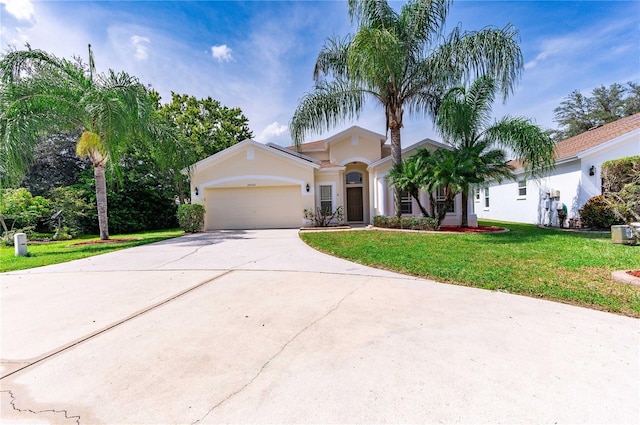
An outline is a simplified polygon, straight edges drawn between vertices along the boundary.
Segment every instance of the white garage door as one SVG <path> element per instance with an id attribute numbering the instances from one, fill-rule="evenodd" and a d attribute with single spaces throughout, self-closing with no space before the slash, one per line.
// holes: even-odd
<path id="1" fill-rule="evenodd" d="M 221 229 L 287 228 L 301 227 L 303 212 L 301 206 L 301 191 L 299 186 L 275 186 L 273 187 L 259 187 L 208 189 L 206 195 L 206 221 L 205 226 L 207 230 Z"/>

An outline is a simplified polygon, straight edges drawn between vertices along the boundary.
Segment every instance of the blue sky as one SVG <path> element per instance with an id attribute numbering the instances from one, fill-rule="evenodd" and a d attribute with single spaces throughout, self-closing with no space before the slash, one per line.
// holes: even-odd
<path id="1" fill-rule="evenodd" d="M 210 96 L 228 107 L 240 107 L 248 118 L 255 140 L 290 145 L 291 141 L 287 126 L 300 98 L 313 88 L 312 72 L 316 57 L 326 38 L 333 35 L 343 36 L 356 29 L 349 22 L 346 1 L 72 1 L 0 0 L 0 45 L 3 50 L 9 44 L 21 47 L 26 43 L 63 57 L 81 56 L 86 62 L 88 42 L 92 44 L 98 69 L 125 70 L 159 91 L 165 101 L 169 101 L 171 91 L 202 97 Z M 640 1 L 501 1 L 459 0 L 452 3 L 447 21 L 448 32 L 459 23 L 466 30 L 477 30 L 487 26 L 503 27 L 512 22 L 520 32 L 520 43 L 527 66 L 516 91 L 505 104 L 497 103 L 493 111 L 497 118 L 506 114 L 529 117 L 544 128 L 556 128 L 552 111 L 574 89 L 588 95 L 593 88 L 618 82 L 640 82 Z M 439 140 L 427 116 L 406 117 L 402 136 L 405 147 L 427 137 Z M 355 124 L 385 134 L 383 111 L 370 102 L 358 121 L 347 122 L 331 131 L 308 137 L 313 140 L 329 135 Z M 390 2 L 399 9 L 403 2 Z"/>

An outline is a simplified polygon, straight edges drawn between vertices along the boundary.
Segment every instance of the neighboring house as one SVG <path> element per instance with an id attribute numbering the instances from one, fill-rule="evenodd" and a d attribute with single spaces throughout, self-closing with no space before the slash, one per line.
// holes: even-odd
<path id="1" fill-rule="evenodd" d="M 479 218 L 558 226 L 557 210 L 565 204 L 568 212 L 568 219 L 578 218 L 580 210 L 589 198 L 602 194 L 601 164 L 606 161 L 640 154 L 640 114 L 636 114 L 593 129 L 558 143 L 555 150 L 555 169 L 546 177 L 539 179 L 526 179 L 521 166 L 514 162 L 516 181 L 504 181 L 500 184 L 493 183 L 475 190 L 475 212 Z"/>
<path id="2" fill-rule="evenodd" d="M 248 139 L 194 164 L 191 177 L 192 202 L 205 204 L 205 230 L 223 229 L 278 228 L 295 228 L 310 224 L 303 217 L 303 210 L 320 208 L 334 210 L 339 207 L 343 208 L 345 220 L 349 223 L 371 223 L 375 215 L 394 215 L 393 190 L 386 177 L 392 165 L 390 146 L 385 144 L 386 136 L 354 126 L 325 140 L 302 144 L 298 149 L 291 147 L 286 148 L 273 144 L 262 144 Z M 445 145 L 426 139 L 403 150 L 403 158 L 409 157 L 421 146 L 431 150 Z M 403 196 L 402 216 L 420 216 L 420 210 L 410 196 Z M 443 224 L 452 225 L 459 224 L 461 203 L 459 195 L 451 212 L 447 214 Z M 470 211 L 469 223 L 474 226 L 477 221 Z M 428 205 L 427 196 L 423 194 L 424 205 Z"/>

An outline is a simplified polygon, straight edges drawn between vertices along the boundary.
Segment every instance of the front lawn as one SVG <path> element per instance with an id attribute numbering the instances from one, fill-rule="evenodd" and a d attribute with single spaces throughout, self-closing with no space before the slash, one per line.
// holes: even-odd
<path id="1" fill-rule="evenodd" d="M 76 238 L 72 240 L 43 243 L 32 242 L 28 241 L 28 257 L 15 257 L 13 247 L 0 246 L 0 272 L 20 270 L 60 263 L 114 251 L 146 244 L 180 236 L 185 233 L 180 229 L 157 231 L 120 235 L 111 235 L 111 239 L 131 239 L 123 242 L 92 243 L 100 240 L 97 236 L 85 236 Z"/>
<path id="2" fill-rule="evenodd" d="M 391 232 L 374 230 L 302 233 L 301 238 L 312 247 L 327 253 L 366 265 L 445 282 L 542 298 L 613 312 L 640 318 L 640 287 L 620 283 L 611 279 L 611 271 L 627 269 L 640 269 L 640 246 L 612 245 L 609 233 L 591 234 L 542 229 L 532 225 L 492 222 L 480 224 L 507 227 L 511 232 L 488 234 L 444 234 Z"/>

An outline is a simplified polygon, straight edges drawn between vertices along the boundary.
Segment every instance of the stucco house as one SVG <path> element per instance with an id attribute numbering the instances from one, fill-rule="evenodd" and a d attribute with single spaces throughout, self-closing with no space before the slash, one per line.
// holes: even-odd
<path id="1" fill-rule="evenodd" d="M 555 150 L 555 169 L 546 177 L 539 179 L 526 179 L 522 169 L 516 162 L 515 181 L 504 181 L 499 184 L 495 182 L 475 190 L 474 209 L 478 218 L 558 226 L 557 210 L 562 208 L 562 204 L 566 205 L 568 215 L 567 220 L 579 218 L 579 211 L 589 198 L 602 194 L 601 164 L 606 161 L 640 154 L 640 114 L 636 114 L 593 129 L 576 136 L 557 143 Z"/>
<path id="2" fill-rule="evenodd" d="M 194 164 L 191 175 L 191 202 L 205 204 L 205 229 L 296 228 L 310 224 L 303 218 L 303 210 L 308 209 L 315 211 L 317 207 L 335 209 L 342 206 L 347 223 L 371 223 L 375 215 L 395 215 L 392 188 L 386 177 L 392 166 L 390 145 L 386 143 L 386 136 L 355 126 L 326 139 L 303 144 L 298 147 L 283 147 L 273 144 L 262 144 L 248 139 Z M 428 138 L 403 150 L 402 157 L 408 157 L 421 147 L 433 150 L 443 145 Z M 408 194 L 402 197 L 402 216 L 420 216 L 420 210 Z M 458 195 L 452 210 L 448 212 L 443 224 L 455 225 L 461 222 L 461 203 Z M 469 219 L 471 226 L 478 222 L 470 210 Z M 427 195 L 422 193 L 426 205 Z"/>

